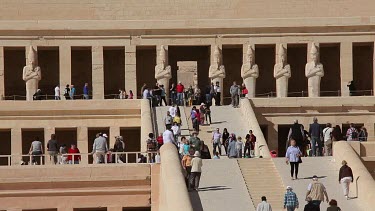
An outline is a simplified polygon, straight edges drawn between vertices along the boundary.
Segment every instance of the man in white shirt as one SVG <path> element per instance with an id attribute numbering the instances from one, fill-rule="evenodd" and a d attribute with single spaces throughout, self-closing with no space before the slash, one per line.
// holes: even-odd
<path id="1" fill-rule="evenodd" d="M 143 92 L 143 99 L 148 99 L 150 96 L 150 92 L 148 88 L 145 88 Z"/>
<path id="2" fill-rule="evenodd" d="M 257 205 L 257 211 L 272 211 L 271 205 L 267 202 L 267 200 L 265 196 L 262 196 L 261 198 L 262 202 Z"/>
<path id="3" fill-rule="evenodd" d="M 216 82 L 216 85 L 214 86 L 215 98 L 215 104 L 216 106 L 220 106 L 221 96 L 221 88 L 219 82 Z"/>
<path id="4" fill-rule="evenodd" d="M 164 144 L 168 143 L 172 143 L 177 146 L 174 140 L 174 136 L 172 130 L 170 129 L 168 129 L 164 131 L 163 134 L 163 140 Z"/>
<path id="5" fill-rule="evenodd" d="M 59 85 L 57 85 L 54 90 L 55 94 L 54 97 L 55 95 L 55 100 L 60 100 L 60 89 Z"/>
<path id="6" fill-rule="evenodd" d="M 176 107 L 172 105 L 173 106 L 170 106 L 169 110 L 168 110 L 171 116 L 174 118 L 177 112 L 177 108 Z"/>
<path id="7" fill-rule="evenodd" d="M 333 129 L 330 123 L 328 123 L 326 124 L 326 128 L 324 128 L 322 132 L 324 140 L 325 154 L 327 156 L 331 156 L 332 154 L 332 137 L 331 132 L 332 134 Z"/>

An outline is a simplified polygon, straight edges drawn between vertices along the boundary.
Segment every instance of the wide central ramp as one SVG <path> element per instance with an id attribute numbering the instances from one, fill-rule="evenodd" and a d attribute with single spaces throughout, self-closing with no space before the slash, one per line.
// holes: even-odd
<path id="1" fill-rule="evenodd" d="M 341 160 L 339 161 L 333 159 L 333 157 L 303 157 L 303 163 L 300 164 L 299 171 L 298 180 L 291 180 L 290 175 L 290 166 L 285 164 L 285 158 L 279 158 L 273 159 L 276 167 L 279 172 L 285 186 L 292 186 L 299 199 L 300 207 L 302 207 L 306 204 L 305 199 L 308 185 L 312 180 L 312 176 L 316 175 L 320 178 L 319 180 L 325 185 L 330 200 L 334 199 L 338 201 L 338 205 L 342 210 L 355 211 L 361 211 L 360 207 L 357 204 L 359 199 L 354 199 L 346 200 L 343 193 L 342 188 L 338 181 L 338 177 Z M 356 185 L 355 183 L 351 183 L 350 189 L 351 188 L 349 196 L 351 197 L 355 197 L 356 193 L 355 189 Z M 326 210 L 329 204 L 325 202 L 321 204 L 321 210 Z M 355 171 L 353 172 L 356 179 Z"/>
<path id="2" fill-rule="evenodd" d="M 256 211 L 249 195 L 243 178 L 236 159 L 223 159 L 219 160 L 203 160 L 202 175 L 200 183 L 200 192 L 190 192 L 190 196 L 194 210 L 195 211 L 246 211 Z"/>

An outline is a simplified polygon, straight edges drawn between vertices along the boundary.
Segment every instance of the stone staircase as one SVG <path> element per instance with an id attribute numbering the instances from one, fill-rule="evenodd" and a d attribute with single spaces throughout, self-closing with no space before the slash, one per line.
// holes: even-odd
<path id="1" fill-rule="evenodd" d="M 266 196 L 268 201 L 271 205 L 274 211 L 283 211 L 283 200 L 285 189 L 281 178 L 278 172 L 272 159 L 270 158 L 263 158 L 261 159 L 238 159 L 238 163 L 240 168 L 252 201 L 255 206 L 261 202 L 261 197 Z"/>

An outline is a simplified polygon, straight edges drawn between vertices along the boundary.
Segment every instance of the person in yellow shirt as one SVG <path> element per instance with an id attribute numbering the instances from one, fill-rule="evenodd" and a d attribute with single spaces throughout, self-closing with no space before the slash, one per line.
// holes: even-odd
<path id="1" fill-rule="evenodd" d="M 176 122 L 178 126 L 181 126 L 182 124 L 181 125 L 182 121 L 181 123 L 181 118 L 179 114 L 176 114 L 173 120 L 173 122 Z"/>

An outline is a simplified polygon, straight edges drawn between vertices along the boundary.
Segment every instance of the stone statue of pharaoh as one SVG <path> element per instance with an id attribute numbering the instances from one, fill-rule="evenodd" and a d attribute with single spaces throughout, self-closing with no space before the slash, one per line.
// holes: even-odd
<path id="1" fill-rule="evenodd" d="M 159 56 L 157 64 L 155 67 L 155 78 L 157 81 L 159 85 L 164 85 L 164 88 L 168 98 L 169 96 L 169 81 L 172 77 L 171 68 L 172 67 L 166 64 L 166 60 L 167 60 L 165 47 L 162 45 L 160 50 L 159 52 Z"/>
<path id="2" fill-rule="evenodd" d="M 313 43 L 312 43 L 310 51 L 310 62 L 307 63 L 305 67 L 305 74 L 308 79 L 308 96 L 311 97 L 319 97 L 320 95 L 320 85 L 321 79 L 324 75 L 324 71 L 323 66 L 320 62 L 319 59 L 319 52 L 317 46 Z"/>
<path id="3" fill-rule="evenodd" d="M 259 75 L 259 69 L 257 64 L 255 64 L 255 56 L 254 51 L 251 45 L 248 45 L 245 61 L 242 66 L 241 69 L 241 76 L 248 91 L 248 93 L 247 97 L 251 98 L 255 97 L 256 79 Z"/>
<path id="4" fill-rule="evenodd" d="M 226 76 L 225 68 L 223 64 L 222 66 L 221 55 L 221 53 L 219 47 L 220 46 L 215 46 L 215 48 L 213 56 L 213 61 L 209 69 L 209 78 L 211 79 L 211 83 L 215 84 L 219 83 L 220 87 L 221 85 L 221 90 L 223 90 L 223 78 L 227 77 Z M 223 99 L 222 96 L 220 100 L 222 102 L 218 103 L 221 104 L 223 103 Z M 216 101 L 215 104 L 213 101 L 212 105 L 216 105 Z"/>
<path id="5" fill-rule="evenodd" d="M 26 83 L 26 99 L 27 101 L 31 101 L 33 100 L 33 96 L 36 92 L 38 88 L 38 84 L 41 79 L 41 69 L 37 64 L 37 54 L 33 47 L 31 45 L 30 48 L 28 55 L 28 63 L 23 69 L 23 79 Z"/>
<path id="6" fill-rule="evenodd" d="M 288 80 L 291 76 L 291 69 L 289 64 L 287 64 L 286 58 L 286 54 L 285 49 L 281 43 L 280 46 L 278 54 L 279 59 L 278 63 L 275 64 L 274 69 L 274 77 L 276 80 L 276 91 L 277 97 L 287 97 L 288 93 Z"/>
<path id="7" fill-rule="evenodd" d="M 212 82 L 216 83 L 216 81 L 217 81 L 221 82 L 217 79 L 222 79 L 226 77 L 225 69 L 224 65 L 221 65 L 221 61 L 220 57 L 221 57 L 220 51 L 218 46 L 216 46 L 213 57 L 213 64 L 210 65 L 209 72 L 209 78 L 210 78 Z M 222 85 L 222 83 L 219 84 Z"/>

